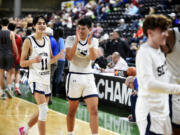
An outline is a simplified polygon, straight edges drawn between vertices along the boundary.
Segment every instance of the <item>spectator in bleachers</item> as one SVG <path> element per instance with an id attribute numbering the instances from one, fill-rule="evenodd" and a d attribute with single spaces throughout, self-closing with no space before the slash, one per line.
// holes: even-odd
<path id="1" fill-rule="evenodd" d="M 104 56 L 104 52 L 103 48 L 100 47 L 98 48 L 97 57 L 93 65 L 93 68 L 96 69 L 97 67 L 97 69 L 101 68 L 105 69 L 108 63 L 106 58 Z"/>
<path id="2" fill-rule="evenodd" d="M 138 7 L 137 7 L 132 3 L 127 5 L 127 10 L 126 8 L 125 14 L 128 15 L 132 16 L 137 14 L 139 9 Z"/>
<path id="3" fill-rule="evenodd" d="M 109 35 L 106 33 L 102 36 L 101 37 L 99 40 L 99 47 L 102 47 L 104 51 L 104 54 L 106 57 L 105 53 L 107 52 L 106 49 L 106 44 L 111 41 L 112 41 L 113 34 L 112 31 Z"/>
<path id="4" fill-rule="evenodd" d="M 130 47 L 131 53 L 132 51 L 132 56 L 127 58 L 126 57 L 126 61 L 129 65 L 132 64 L 130 65 L 135 65 L 135 58 L 138 48 L 137 47 L 137 43 L 133 42 L 132 42 Z"/>
<path id="5" fill-rule="evenodd" d="M 114 52 L 118 52 L 120 53 L 122 58 L 125 59 L 130 56 L 132 55 L 131 51 L 128 45 L 128 42 L 124 40 L 121 38 L 120 37 L 121 31 L 117 30 L 114 30 L 112 40 L 109 40 L 109 42 L 107 42 L 106 47 L 105 56 L 109 56 L 110 55 Z"/>
<path id="6" fill-rule="evenodd" d="M 124 19 L 122 17 L 119 22 L 118 27 L 116 29 L 120 30 L 118 31 L 122 31 L 126 30 L 127 26 L 127 24 L 126 24 Z"/>
<path id="7" fill-rule="evenodd" d="M 103 7 L 101 10 L 100 20 L 102 20 L 100 21 L 106 20 L 108 12 L 107 13 L 106 7 Z"/>
<path id="8" fill-rule="evenodd" d="M 143 29 L 141 25 L 135 34 L 134 32 L 133 38 L 137 40 L 136 42 L 137 42 L 144 36 L 143 31 Z"/>
<path id="9" fill-rule="evenodd" d="M 178 22 L 179 23 L 176 18 L 176 14 L 174 13 L 170 13 L 169 16 L 170 17 L 172 21 L 172 25 L 174 26 L 178 26 Z"/>
<path id="10" fill-rule="evenodd" d="M 128 65 L 126 61 L 122 58 L 118 52 L 114 52 L 112 55 L 112 62 L 108 64 L 109 67 L 105 69 L 103 68 L 101 68 L 101 72 L 112 73 L 114 73 L 115 68 L 117 70 L 122 70 L 127 71 L 128 67 Z"/>
<path id="11" fill-rule="evenodd" d="M 132 0 L 132 2 L 136 7 L 140 7 L 139 6 L 138 0 Z"/>
<path id="12" fill-rule="evenodd" d="M 26 18 L 27 23 L 31 23 L 32 24 L 33 23 L 33 19 L 31 14 L 28 14 L 28 16 Z"/>
<path id="13" fill-rule="evenodd" d="M 94 31 L 94 35 L 96 38 L 100 38 L 101 36 L 102 31 L 103 33 L 103 29 L 100 24 L 100 23 L 95 24 L 98 25 L 92 30 Z"/>
<path id="14" fill-rule="evenodd" d="M 90 17 L 94 16 L 94 12 L 92 11 L 91 6 L 87 6 L 86 9 L 87 7 L 87 11 L 85 15 Z"/>

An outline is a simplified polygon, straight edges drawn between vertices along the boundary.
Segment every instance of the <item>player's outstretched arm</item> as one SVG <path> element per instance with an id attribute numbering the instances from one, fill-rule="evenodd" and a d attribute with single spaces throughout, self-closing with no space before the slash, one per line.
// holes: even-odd
<path id="1" fill-rule="evenodd" d="M 153 78 L 148 77 L 148 79 L 145 78 L 147 77 L 143 78 L 146 80 L 146 84 L 144 85 L 146 85 L 146 89 L 147 89 L 152 92 L 155 93 L 161 93 L 176 94 L 180 94 L 180 85 L 167 83 L 159 81 L 160 80 L 156 80 Z"/>
<path id="2" fill-rule="evenodd" d="M 154 93 L 162 93 L 175 94 L 179 94 L 180 92 L 180 85 L 174 84 L 170 84 L 166 82 L 159 81 L 159 80 L 155 78 L 154 73 L 155 75 L 155 71 L 153 71 L 153 63 L 151 57 L 146 50 L 146 52 L 141 51 L 141 52 L 138 53 L 136 57 L 137 76 L 142 82 L 141 82 L 146 90 L 147 90 Z M 160 75 L 164 75 L 166 71 L 165 72 L 164 69 L 159 73 L 163 73 Z"/>

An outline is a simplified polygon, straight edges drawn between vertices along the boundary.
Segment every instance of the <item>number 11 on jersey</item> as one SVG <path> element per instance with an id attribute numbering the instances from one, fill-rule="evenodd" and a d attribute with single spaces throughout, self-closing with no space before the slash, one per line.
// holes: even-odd
<path id="1" fill-rule="evenodd" d="M 45 58 L 41 60 L 41 64 L 42 66 L 41 70 L 47 70 L 47 58 Z"/>

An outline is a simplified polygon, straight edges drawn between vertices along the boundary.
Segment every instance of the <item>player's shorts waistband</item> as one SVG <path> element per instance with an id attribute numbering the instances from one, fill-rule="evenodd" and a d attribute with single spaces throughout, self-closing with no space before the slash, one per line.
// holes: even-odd
<path id="1" fill-rule="evenodd" d="M 83 74 L 81 75 L 86 74 L 92 74 L 94 73 L 89 73 L 91 72 L 87 73 L 75 72 L 68 72 L 71 74 Z"/>

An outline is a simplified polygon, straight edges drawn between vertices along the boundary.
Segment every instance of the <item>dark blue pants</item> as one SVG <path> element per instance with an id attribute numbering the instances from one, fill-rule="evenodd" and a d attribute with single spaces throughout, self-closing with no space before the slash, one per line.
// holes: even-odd
<path id="1" fill-rule="evenodd" d="M 54 85 L 55 92 L 56 94 L 60 94 L 60 84 L 62 79 L 62 75 L 64 70 L 65 61 L 58 61 L 58 65 L 56 71 L 55 72 Z"/>
<path id="2" fill-rule="evenodd" d="M 130 98 L 131 106 L 131 110 L 133 121 L 136 121 L 135 110 L 135 109 L 137 98 L 139 96 L 135 95 L 131 95 Z"/>

